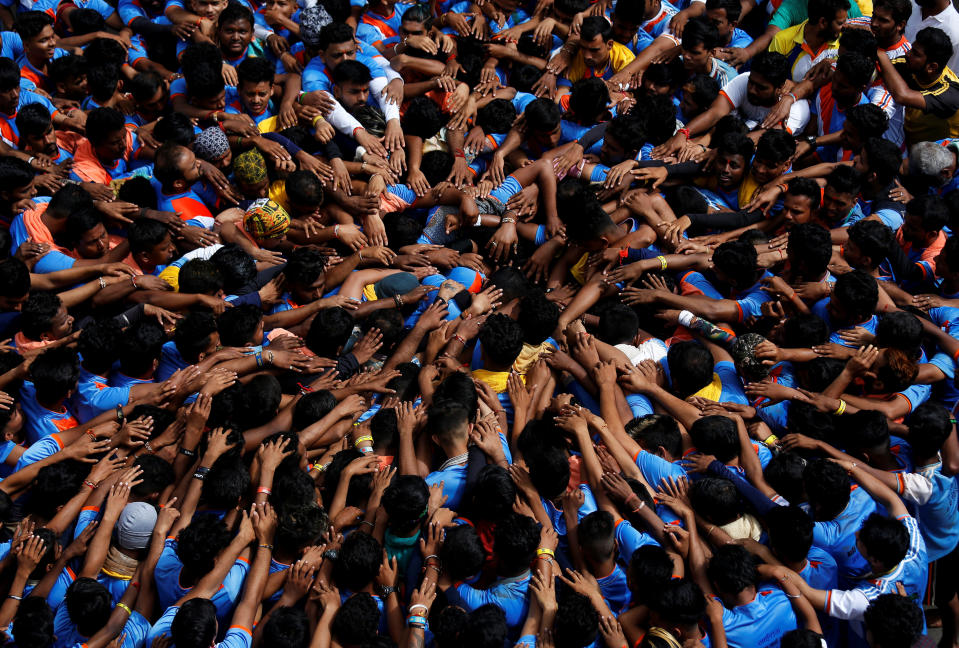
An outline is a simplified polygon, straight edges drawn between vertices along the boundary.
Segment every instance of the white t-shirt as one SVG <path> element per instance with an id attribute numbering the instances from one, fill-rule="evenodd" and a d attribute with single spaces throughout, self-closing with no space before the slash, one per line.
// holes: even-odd
<path id="1" fill-rule="evenodd" d="M 920 7 L 913 1 L 912 12 L 906 27 L 905 36 L 908 41 L 914 42 L 917 33 L 925 27 L 935 27 L 944 31 L 954 45 L 953 55 L 948 62 L 948 66 L 955 71 L 959 63 L 959 47 L 954 46 L 959 42 L 959 13 L 951 2 L 941 13 L 923 19 Z"/>
<path id="2" fill-rule="evenodd" d="M 720 94 L 727 99 L 738 112 L 750 129 L 756 127 L 768 114 L 771 108 L 756 106 L 749 102 L 747 98 L 747 86 L 750 73 L 746 72 L 733 79 L 722 88 Z M 786 122 L 786 130 L 793 134 L 802 132 L 809 120 L 810 116 L 809 103 L 805 100 L 800 100 L 793 104 Z"/>

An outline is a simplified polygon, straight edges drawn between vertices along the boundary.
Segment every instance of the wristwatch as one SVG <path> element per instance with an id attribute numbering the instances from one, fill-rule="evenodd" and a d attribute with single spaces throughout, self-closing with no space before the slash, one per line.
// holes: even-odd
<path id="1" fill-rule="evenodd" d="M 379 586 L 379 593 L 382 598 L 384 598 L 396 592 L 398 588 L 394 586 Z"/>
<path id="2" fill-rule="evenodd" d="M 325 558 L 331 560 L 336 560 L 338 557 L 338 550 L 334 549 L 328 549 L 321 555 Z"/>
<path id="3" fill-rule="evenodd" d="M 816 148 L 817 146 L 817 137 L 813 135 L 810 135 L 805 138 L 805 142 L 811 146 L 811 147 Z"/>

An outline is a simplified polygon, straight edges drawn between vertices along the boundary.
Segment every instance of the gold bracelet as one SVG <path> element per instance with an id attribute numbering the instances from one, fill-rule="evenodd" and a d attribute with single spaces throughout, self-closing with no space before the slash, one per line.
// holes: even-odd
<path id="1" fill-rule="evenodd" d="M 843 399 L 839 399 L 839 405 L 833 415 L 839 416 L 845 414 L 847 404 Z"/>
<path id="2" fill-rule="evenodd" d="M 116 606 L 126 611 L 128 615 L 132 615 L 132 611 L 129 606 L 122 602 L 117 602 Z"/>
<path id="3" fill-rule="evenodd" d="M 664 256 L 660 255 L 655 258 L 660 261 L 661 267 L 661 271 L 665 271 L 667 269 L 668 265 L 667 260 Z"/>

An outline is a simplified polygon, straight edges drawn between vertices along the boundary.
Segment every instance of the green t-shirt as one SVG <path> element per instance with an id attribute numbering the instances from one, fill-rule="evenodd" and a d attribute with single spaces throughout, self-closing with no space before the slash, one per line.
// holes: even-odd
<path id="1" fill-rule="evenodd" d="M 797 25 L 808 18 L 808 11 L 807 0 L 783 0 L 771 19 L 768 23 L 781 29 L 785 29 L 792 26 Z M 846 18 L 855 18 L 863 15 L 860 5 L 856 0 L 850 0 L 850 9 Z M 866 0 L 869 4 L 871 14 L 871 0 Z"/>

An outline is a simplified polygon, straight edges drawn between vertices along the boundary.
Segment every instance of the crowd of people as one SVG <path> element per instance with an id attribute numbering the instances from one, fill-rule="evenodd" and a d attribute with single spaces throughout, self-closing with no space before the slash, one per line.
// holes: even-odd
<path id="1" fill-rule="evenodd" d="M 949 0 L 429 0 L 0 0 L 0 645 L 23 648 L 899 648 L 959 646 L 959 380 L 959 17 Z"/>

